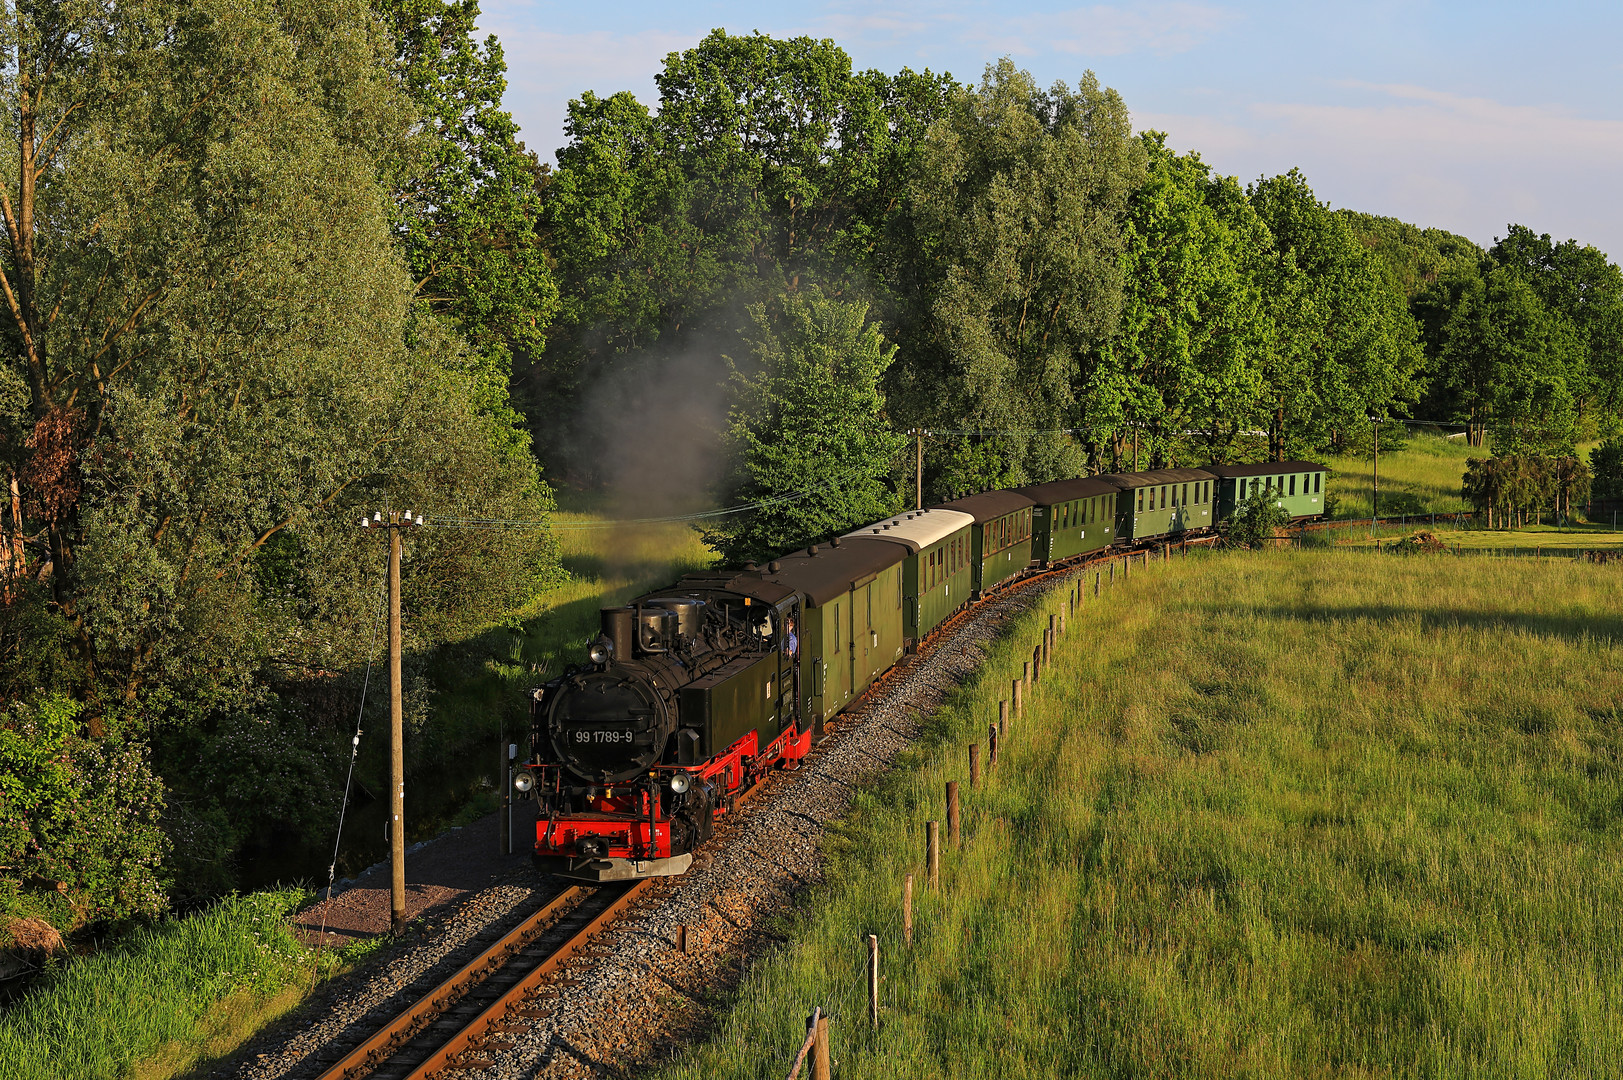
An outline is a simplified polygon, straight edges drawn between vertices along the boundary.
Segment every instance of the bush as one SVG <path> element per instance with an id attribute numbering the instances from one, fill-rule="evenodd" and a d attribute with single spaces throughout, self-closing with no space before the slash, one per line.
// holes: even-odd
<path id="1" fill-rule="evenodd" d="M 10 869 L 0 880 L 0 913 L 41 917 L 65 930 L 88 922 L 155 915 L 165 908 L 164 885 L 158 874 L 167 845 L 158 823 L 163 810 L 162 786 L 149 767 L 144 744 L 115 738 L 88 741 L 77 736 L 79 704 L 58 694 L 30 702 L 15 702 L 0 711 L 0 864 Z"/>
<path id="2" fill-rule="evenodd" d="M 1221 527 L 1224 545 L 1237 548 L 1261 548 L 1290 522 L 1290 514 L 1276 501 L 1278 493 L 1271 483 L 1265 490 L 1252 493 Z"/>

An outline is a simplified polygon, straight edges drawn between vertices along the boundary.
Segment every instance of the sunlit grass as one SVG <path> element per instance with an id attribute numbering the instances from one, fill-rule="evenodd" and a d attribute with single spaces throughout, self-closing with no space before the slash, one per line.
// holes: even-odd
<path id="1" fill-rule="evenodd" d="M 836 1011 L 834 1054 L 844 1075 L 869 1077 L 1234 1076 L 1611 1076 L 1623 1054 L 1623 729 L 1615 704 L 1623 694 L 1623 570 L 1568 561 L 1390 558 L 1346 551 L 1201 556 L 1143 569 L 1077 614 L 1029 714 L 1017 724 L 992 782 L 965 794 L 966 847 L 946 855 L 940 891 L 923 889 L 923 822 L 943 817 L 943 782 L 966 779 L 964 744 L 983 733 L 1058 596 L 1023 621 L 970 685 L 933 719 L 930 736 L 856 808 L 836 838 L 827 881 L 786 925 L 790 944 L 756 964 L 713 1037 L 661 1071 L 664 1077 L 782 1077 L 813 1005 Z M 881 936 L 885 977 L 881 1030 L 868 1030 L 862 974 L 867 933 Z M 918 874 L 915 942 L 901 943 L 900 894 L 903 874 Z"/>
<path id="2" fill-rule="evenodd" d="M 1461 487 L 1467 458 L 1488 456 L 1490 449 L 1467 447 L 1463 438 L 1452 439 L 1427 433 L 1410 436 L 1404 449 L 1382 453 L 1379 460 L 1380 510 L 1383 517 L 1405 514 L 1470 512 L 1471 508 L 1462 496 Z M 1328 457 L 1325 461 L 1334 471 L 1328 491 L 1338 502 L 1335 514 L 1339 517 L 1370 517 L 1374 464 L 1369 454 Z"/>
<path id="3" fill-rule="evenodd" d="M 147 1080 L 177 1075 L 202 1059 L 231 1050 L 258 1027 L 291 1008 L 318 972 L 310 956 L 295 940 L 284 919 L 304 897 L 300 891 L 263 893 L 227 900 L 205 912 L 159 923 L 95 954 L 60 967 L 0 1017 L 0 1077 L 4 1080 L 112 1080 L 136 1074 Z M 343 961 L 331 956 L 324 966 L 330 971 Z"/>

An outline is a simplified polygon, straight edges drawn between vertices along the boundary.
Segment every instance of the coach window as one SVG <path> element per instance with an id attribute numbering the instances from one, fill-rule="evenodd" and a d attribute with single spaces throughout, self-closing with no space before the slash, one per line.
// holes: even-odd
<path id="1" fill-rule="evenodd" d="M 1295 496 L 1296 492 L 1296 480 L 1297 478 L 1295 474 L 1291 474 L 1289 478 L 1289 496 Z"/>
<path id="2" fill-rule="evenodd" d="M 1315 473 L 1314 476 L 1314 492 L 1319 494 L 1320 488 L 1320 484 L 1323 474 Z"/>
<path id="3" fill-rule="evenodd" d="M 1144 508 L 1144 489 L 1139 489 L 1137 493 L 1137 512 L 1142 512 Z"/>

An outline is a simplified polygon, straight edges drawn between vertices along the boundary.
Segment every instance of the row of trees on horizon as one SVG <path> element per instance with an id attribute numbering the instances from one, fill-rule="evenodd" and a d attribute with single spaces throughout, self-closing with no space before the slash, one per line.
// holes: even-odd
<path id="1" fill-rule="evenodd" d="M 1126 102 L 1092 76 L 1046 88 L 1005 59 L 972 84 L 927 71 L 861 72 L 834 42 L 716 33 L 665 60 L 656 108 L 626 93 L 573 100 L 556 169 L 539 164 L 501 103 L 507 66 L 498 40 L 474 40 L 474 0 L 69 0 L 0 8 L 0 91 L 7 105 L 0 236 L 0 472 L 0 866 L 0 911 L 37 910 L 61 925 L 159 911 L 174 880 L 201 894 L 233 888 L 240 853 L 274 833 L 329 830 L 374 617 L 382 551 L 354 524 L 365 510 L 409 507 L 468 527 L 421 530 L 411 541 L 407 594 L 418 761 L 450 752 L 428 736 L 429 651 L 468 640 L 562 576 L 546 523 L 557 485 L 597 490 L 637 471 L 663 485 L 691 442 L 719 448 L 699 494 L 731 504 L 802 492 L 706 537 L 730 559 L 787 546 L 889 513 L 912 487 L 911 429 L 924 429 L 926 498 L 1111 469 L 1318 453 L 1367 440 L 1371 414 L 1462 421 L 1505 453 L 1558 454 L 1623 422 L 1623 277 L 1601 251 L 1515 225 L 1488 251 L 1457 235 L 1326 207 L 1298 171 L 1241 184 L 1133 126 Z"/>

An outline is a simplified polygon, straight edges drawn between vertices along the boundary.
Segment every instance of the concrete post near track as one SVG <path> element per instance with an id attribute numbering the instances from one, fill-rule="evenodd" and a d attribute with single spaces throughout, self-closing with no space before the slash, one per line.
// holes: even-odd
<path id="1" fill-rule="evenodd" d="M 386 529 L 389 535 L 388 588 L 388 629 L 390 726 L 389 834 L 391 877 L 391 929 L 397 933 L 406 925 L 405 885 L 405 827 L 404 823 L 402 645 L 401 616 L 401 582 L 402 530 L 423 525 L 423 519 L 413 511 L 391 511 L 386 517 L 380 510 L 368 518 L 362 515 L 361 527 Z"/>

